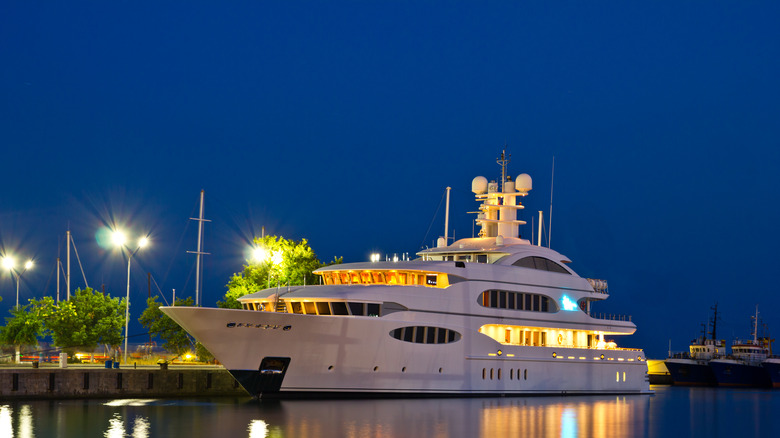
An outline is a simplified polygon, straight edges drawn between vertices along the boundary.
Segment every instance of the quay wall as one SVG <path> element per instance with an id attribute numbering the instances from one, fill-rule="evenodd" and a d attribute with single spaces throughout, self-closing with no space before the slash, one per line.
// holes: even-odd
<path id="1" fill-rule="evenodd" d="M 29 399 L 116 398 L 158 398 L 220 396 L 247 396 L 248 394 L 237 382 L 228 371 L 222 368 L 206 368 L 188 369 L 188 367 L 163 369 L 155 368 L 121 368 L 117 369 L 79 368 L 22 368 L 0 369 L 0 400 Z"/>

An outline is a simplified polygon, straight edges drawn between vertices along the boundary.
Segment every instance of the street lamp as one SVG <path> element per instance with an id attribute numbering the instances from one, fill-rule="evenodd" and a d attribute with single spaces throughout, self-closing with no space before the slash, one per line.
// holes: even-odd
<path id="1" fill-rule="evenodd" d="M 148 244 L 148 240 L 145 236 L 139 240 L 137 248 L 132 252 L 126 245 L 127 241 L 127 236 L 121 231 L 115 231 L 112 236 L 112 239 L 115 245 L 127 250 L 128 254 L 127 277 L 126 315 L 125 334 L 124 341 L 124 363 L 127 364 L 128 335 L 129 321 L 130 291 L 130 270 L 132 257 L 142 248 Z"/>
<path id="2" fill-rule="evenodd" d="M 11 256 L 7 256 L 3 258 L 2 263 L 4 268 L 8 270 L 16 279 L 16 307 L 18 310 L 19 304 L 19 285 L 21 276 L 28 270 L 32 268 L 33 264 L 33 260 L 27 260 L 25 263 L 21 272 L 15 271 L 15 261 Z"/>

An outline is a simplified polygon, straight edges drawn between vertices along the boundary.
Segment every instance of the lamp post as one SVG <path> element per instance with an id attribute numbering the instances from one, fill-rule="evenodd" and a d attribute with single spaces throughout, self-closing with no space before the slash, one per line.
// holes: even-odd
<path id="1" fill-rule="evenodd" d="M 28 270 L 32 268 L 33 264 L 33 260 L 28 260 L 24 265 L 23 270 L 19 272 L 15 270 L 15 260 L 11 257 L 7 256 L 3 258 L 2 264 L 4 268 L 8 269 L 11 274 L 16 278 L 16 308 L 19 309 L 19 285 L 21 276 Z"/>
<path id="2" fill-rule="evenodd" d="M 139 240 L 137 248 L 132 252 L 126 245 L 127 239 L 124 233 L 120 231 L 115 231 L 112 237 L 115 245 L 127 250 L 128 254 L 127 275 L 126 316 L 124 343 L 124 363 L 127 364 L 128 337 L 129 319 L 130 293 L 130 270 L 132 257 L 142 248 L 148 244 L 148 240 L 145 236 Z"/>

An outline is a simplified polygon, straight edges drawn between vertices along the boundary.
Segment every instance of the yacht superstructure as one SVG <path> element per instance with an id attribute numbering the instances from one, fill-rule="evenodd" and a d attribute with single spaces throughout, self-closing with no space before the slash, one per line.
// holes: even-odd
<path id="1" fill-rule="evenodd" d="M 531 191 L 531 178 L 524 173 L 513 180 L 505 175 L 509 156 L 501 155 L 501 184 L 477 176 L 471 186 L 480 204 L 477 222 L 481 229 L 478 237 L 461 239 L 449 245 L 441 238 L 437 247 L 418 252 L 418 259 L 378 261 L 332 265 L 314 271 L 322 278 L 322 285 L 263 290 L 240 298 L 243 310 L 188 307 L 165 307 L 161 308 L 208 349 L 251 394 L 264 397 L 324 396 L 400 396 L 649 393 L 647 366 L 643 350 L 620 348 L 609 338 L 634 333 L 636 327 L 629 317 L 595 318 L 590 304 L 609 298 L 607 281 L 582 278 L 568 266 L 569 260 L 557 252 L 519 238 L 517 211 L 523 208 L 519 200 Z"/>

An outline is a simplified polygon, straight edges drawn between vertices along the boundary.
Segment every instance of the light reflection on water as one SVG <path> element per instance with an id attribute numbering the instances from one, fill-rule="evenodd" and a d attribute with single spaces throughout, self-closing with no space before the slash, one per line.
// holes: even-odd
<path id="1" fill-rule="evenodd" d="M 521 436 L 570 438 L 574 437 L 775 436 L 774 415 L 780 411 L 780 391 L 658 387 L 655 395 L 629 396 L 555 397 L 381 400 L 348 400 L 259 402 L 242 398 L 166 400 L 140 400 L 83 401 L 78 400 L 19 402 L 0 404 L 0 437 L 42 438 L 55 437 L 90 436 L 146 438 L 167 436 L 276 438 L 285 437 L 345 437 L 349 438 L 422 437 L 486 437 Z"/>

